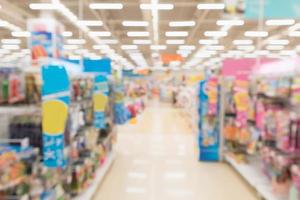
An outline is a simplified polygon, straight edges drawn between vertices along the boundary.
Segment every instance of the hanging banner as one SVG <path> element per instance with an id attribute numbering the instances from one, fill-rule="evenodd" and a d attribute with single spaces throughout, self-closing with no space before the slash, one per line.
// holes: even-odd
<path id="1" fill-rule="evenodd" d="M 296 18 L 300 18 L 300 1 L 298 0 L 264 0 L 264 18 L 268 19 L 279 18 L 290 18 L 294 19 Z M 248 19 L 252 19 L 254 20 L 259 18 L 259 16 L 261 0 L 245 0 L 245 4 L 246 8 L 245 13 L 245 18 Z"/>
<path id="2" fill-rule="evenodd" d="M 199 91 L 199 119 L 200 117 L 199 124 L 199 142 L 200 154 L 199 159 L 203 161 L 218 161 L 219 159 L 219 113 L 219 87 L 215 83 L 215 77 L 210 80 L 205 80 L 200 82 Z M 213 96 L 211 90 L 214 90 Z M 213 105 L 216 108 L 212 108 Z"/>
<path id="3" fill-rule="evenodd" d="M 105 127 L 105 112 L 108 102 L 109 89 L 108 80 L 105 76 L 99 75 L 95 77 L 94 82 L 93 105 L 94 103 L 94 127 L 98 129 L 106 128 Z"/>
<path id="4" fill-rule="evenodd" d="M 68 76 L 66 71 L 64 67 L 54 66 L 42 66 L 42 79 L 43 83 L 42 88 L 42 119 L 43 141 L 43 152 L 44 166 L 52 168 L 64 167 L 66 164 L 66 159 L 64 156 L 64 134 L 66 126 L 68 115 L 68 109 L 70 102 L 70 85 Z"/>

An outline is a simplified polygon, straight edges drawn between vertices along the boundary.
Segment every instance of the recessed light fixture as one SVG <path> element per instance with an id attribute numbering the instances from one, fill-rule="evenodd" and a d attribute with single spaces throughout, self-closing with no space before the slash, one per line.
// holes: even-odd
<path id="1" fill-rule="evenodd" d="M 0 54 L 9 54 L 10 52 L 10 50 L 6 49 L 0 49 Z"/>
<path id="2" fill-rule="evenodd" d="M 1 40 L 2 44 L 20 44 L 21 42 L 21 40 L 19 39 L 3 39 Z"/>
<path id="3" fill-rule="evenodd" d="M 291 42 L 288 40 L 283 40 L 285 39 L 281 40 L 272 40 L 266 41 L 269 43 L 267 44 L 274 45 L 287 45 Z"/>
<path id="4" fill-rule="evenodd" d="M 93 49 L 98 50 L 105 50 L 110 49 L 110 46 L 108 45 L 93 45 Z"/>
<path id="5" fill-rule="evenodd" d="M 0 20 L 0 27 L 5 27 L 9 25 L 10 24 L 6 21 L 2 20 Z"/>
<path id="6" fill-rule="evenodd" d="M 149 26 L 149 22 L 145 21 L 123 21 L 122 24 L 123 26 L 128 27 L 145 27 Z"/>
<path id="7" fill-rule="evenodd" d="M 62 34 L 62 36 L 67 37 L 72 37 L 73 35 L 74 34 L 70 31 L 64 31 Z"/>
<path id="8" fill-rule="evenodd" d="M 179 49 L 182 50 L 194 50 L 197 48 L 195 46 L 191 45 L 183 45 L 179 46 Z"/>
<path id="9" fill-rule="evenodd" d="M 167 48 L 166 45 L 151 45 L 150 49 L 153 50 L 165 50 Z"/>
<path id="10" fill-rule="evenodd" d="M 64 44 L 63 49 L 68 50 L 74 50 L 79 48 L 78 45 L 65 45 Z"/>
<path id="11" fill-rule="evenodd" d="M 197 7 L 199 10 L 221 10 L 225 9 L 225 4 L 223 3 L 201 3 L 203 4 L 198 4 Z"/>
<path id="12" fill-rule="evenodd" d="M 130 37 L 149 37 L 150 35 L 150 33 L 146 31 L 129 31 L 131 32 L 127 32 L 127 36 Z"/>
<path id="13" fill-rule="evenodd" d="M 169 21 L 169 26 L 172 27 L 191 27 L 196 25 L 196 22 L 194 21 L 171 21 L 170 23 Z"/>
<path id="14" fill-rule="evenodd" d="M 123 4 L 121 3 L 92 3 L 89 5 L 90 9 L 101 10 L 118 10 L 123 9 Z"/>
<path id="15" fill-rule="evenodd" d="M 110 37 L 111 36 L 111 32 L 107 31 L 91 31 L 90 33 L 89 31 L 89 36 L 100 37 Z"/>
<path id="16" fill-rule="evenodd" d="M 19 45 L 7 44 L 3 45 L 2 44 L 2 49 L 12 50 L 16 50 L 20 49 Z"/>
<path id="17" fill-rule="evenodd" d="M 119 43 L 118 40 L 112 39 L 102 39 L 101 42 L 103 42 L 105 44 L 118 44 Z"/>
<path id="18" fill-rule="evenodd" d="M 189 35 L 187 31 L 169 31 L 164 34 L 168 37 L 187 37 Z"/>
<path id="19" fill-rule="evenodd" d="M 204 45 L 214 45 L 219 43 L 219 41 L 214 39 L 201 39 L 200 41 L 199 39 L 199 44 Z"/>
<path id="20" fill-rule="evenodd" d="M 253 44 L 253 40 L 248 40 L 244 39 L 246 40 L 234 40 L 233 43 L 235 45 L 249 45 Z"/>
<path id="21" fill-rule="evenodd" d="M 245 21 L 244 23 L 244 20 L 237 19 L 235 20 L 218 20 L 217 23 L 218 26 L 240 26 L 244 25 Z"/>
<path id="22" fill-rule="evenodd" d="M 133 44 L 140 45 L 147 45 L 151 44 L 151 40 L 133 40 Z"/>
<path id="23" fill-rule="evenodd" d="M 281 45 L 270 45 L 266 46 L 267 51 L 268 50 L 272 50 L 276 51 L 281 50 L 285 48 L 285 46 Z"/>
<path id="24" fill-rule="evenodd" d="M 291 37 L 300 37 L 300 31 L 292 31 L 287 34 Z"/>
<path id="25" fill-rule="evenodd" d="M 122 44 L 121 49 L 126 50 L 134 50 L 138 49 L 137 45 L 123 45 Z"/>
<path id="26" fill-rule="evenodd" d="M 243 34 L 247 37 L 267 37 L 269 35 L 267 31 L 247 31 Z"/>
<path id="27" fill-rule="evenodd" d="M 56 8 L 56 7 L 54 4 L 50 3 L 31 3 L 30 5 L 29 3 L 29 8 L 33 10 L 55 10 Z"/>
<path id="28" fill-rule="evenodd" d="M 32 34 L 28 31 L 14 31 L 10 34 L 14 37 L 30 37 L 31 35 Z"/>
<path id="29" fill-rule="evenodd" d="M 81 25 L 88 26 L 103 26 L 103 22 L 99 20 L 82 20 L 80 21 L 77 22 Z"/>
<path id="30" fill-rule="evenodd" d="M 174 4 L 140 4 L 140 9 L 145 10 L 170 10 L 174 9 Z"/>
<path id="31" fill-rule="evenodd" d="M 271 26 L 287 26 L 295 24 L 295 20 L 293 19 L 271 19 L 266 21 L 266 25 Z"/>
<path id="32" fill-rule="evenodd" d="M 297 55 L 296 54 L 296 51 L 292 50 L 282 50 L 281 52 L 280 50 L 280 55 L 293 56 Z"/>
<path id="33" fill-rule="evenodd" d="M 72 44 L 81 45 L 85 44 L 87 42 L 83 39 L 68 39 L 67 42 L 68 44 Z"/>
<path id="34" fill-rule="evenodd" d="M 207 49 L 208 50 L 221 51 L 225 49 L 226 48 L 222 45 L 211 45 L 206 47 Z"/>
<path id="35" fill-rule="evenodd" d="M 255 50 L 255 46 L 253 45 L 239 45 L 241 46 L 237 46 L 237 48 L 238 50 L 251 51 Z"/>
<path id="36" fill-rule="evenodd" d="M 226 37 L 228 34 L 228 32 L 224 31 L 207 31 L 203 33 L 205 34 L 204 35 L 208 37 Z"/>
<path id="37" fill-rule="evenodd" d="M 168 40 L 167 39 L 166 44 L 175 45 L 181 45 L 185 43 L 185 40 Z"/>

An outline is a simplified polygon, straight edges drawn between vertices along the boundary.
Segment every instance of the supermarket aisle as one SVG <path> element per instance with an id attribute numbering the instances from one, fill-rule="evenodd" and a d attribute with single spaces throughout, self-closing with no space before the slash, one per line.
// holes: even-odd
<path id="1" fill-rule="evenodd" d="M 142 115 L 139 121 L 136 125 L 128 125 L 124 126 L 119 129 L 119 137 L 117 147 L 117 157 L 112 168 L 95 196 L 94 200 L 174 200 L 178 199 L 191 200 L 255 200 L 256 198 L 254 194 L 234 171 L 228 166 L 224 164 L 206 163 L 201 163 L 197 162 L 195 152 L 195 136 L 191 132 L 180 116 L 180 112 L 168 105 L 156 102 L 149 106 Z"/>

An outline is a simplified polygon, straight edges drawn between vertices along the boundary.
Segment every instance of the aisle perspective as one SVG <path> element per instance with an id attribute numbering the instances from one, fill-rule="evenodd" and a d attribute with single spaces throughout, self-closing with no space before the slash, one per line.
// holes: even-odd
<path id="1" fill-rule="evenodd" d="M 0 200 L 21 199 L 40 200 L 99 199 L 111 200 L 128 199 L 192 199 L 233 200 L 262 198 L 268 200 L 300 200 L 300 56 L 300 0 L 129 0 L 125 1 L 63 0 L 0 0 L 0 189 Z"/>

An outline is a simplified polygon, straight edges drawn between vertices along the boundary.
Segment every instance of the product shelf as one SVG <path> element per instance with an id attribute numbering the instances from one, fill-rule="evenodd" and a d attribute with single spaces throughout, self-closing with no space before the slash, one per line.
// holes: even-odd
<path id="1" fill-rule="evenodd" d="M 257 165 L 253 164 L 256 162 L 250 162 L 246 164 L 242 164 L 238 163 L 232 158 L 228 155 L 225 155 L 225 160 L 243 177 L 258 193 L 263 199 L 268 200 L 286 200 L 289 198 L 287 197 L 275 195 L 271 187 L 271 182 L 261 173 L 261 169 Z"/>
<path id="2" fill-rule="evenodd" d="M 74 200 L 92 200 L 92 199 L 96 192 L 100 183 L 102 182 L 105 176 L 110 168 L 111 167 L 116 155 L 115 154 L 114 152 L 113 152 L 109 154 L 105 162 L 104 163 L 97 171 L 94 179 L 90 186 L 88 187 L 86 191 L 74 198 Z"/>

